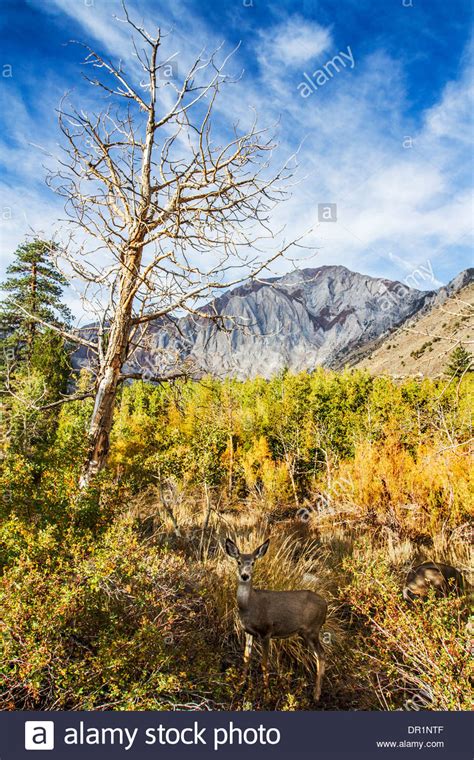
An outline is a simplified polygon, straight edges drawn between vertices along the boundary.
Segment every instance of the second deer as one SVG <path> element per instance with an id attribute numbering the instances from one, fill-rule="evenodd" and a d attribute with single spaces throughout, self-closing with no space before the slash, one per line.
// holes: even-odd
<path id="1" fill-rule="evenodd" d="M 254 636 L 258 636 L 262 645 L 262 666 L 265 688 L 268 689 L 269 680 L 268 669 L 268 655 L 271 638 L 287 638 L 294 635 L 300 635 L 310 650 L 314 653 L 316 660 L 316 676 L 313 694 L 315 702 L 319 699 L 325 667 L 324 649 L 319 638 L 320 630 L 326 619 L 327 603 L 320 595 L 308 590 L 276 591 L 253 588 L 252 579 L 255 561 L 266 554 L 269 543 L 269 538 L 251 553 L 242 554 L 234 542 L 227 537 L 225 544 L 227 554 L 238 562 L 238 580 L 237 601 L 240 620 L 246 634 L 246 641 L 244 657 L 244 681 L 247 675 Z"/>
<path id="2" fill-rule="evenodd" d="M 426 599 L 431 589 L 433 589 L 436 596 L 443 596 L 450 592 L 459 593 L 463 590 L 465 585 L 463 576 L 457 569 L 449 565 L 439 562 L 426 561 L 409 571 L 407 575 L 403 592 L 403 596 L 406 601 L 411 604 L 417 599 Z"/>

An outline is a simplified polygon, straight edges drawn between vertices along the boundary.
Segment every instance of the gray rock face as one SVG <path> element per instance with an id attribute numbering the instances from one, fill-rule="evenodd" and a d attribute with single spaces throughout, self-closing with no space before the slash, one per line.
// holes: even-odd
<path id="1" fill-rule="evenodd" d="M 168 323 L 150 323 L 142 343 L 145 347 L 134 356 L 129 369 L 148 368 L 150 375 L 169 370 L 171 366 L 185 360 L 195 375 L 210 374 L 218 377 L 231 376 L 241 379 L 257 376 L 269 377 L 285 368 L 295 371 L 310 370 L 319 365 L 331 367 L 341 366 L 353 350 L 384 335 L 413 315 L 434 298 L 435 293 L 411 289 L 401 283 L 371 277 L 353 272 L 342 266 L 326 266 L 314 269 L 297 270 L 280 278 L 246 284 L 228 292 L 207 306 L 206 313 L 218 315 L 218 322 L 202 318 L 185 317 Z"/>
<path id="2" fill-rule="evenodd" d="M 436 306 L 442 305 L 447 299 L 474 281 L 474 269 L 472 267 L 462 271 L 446 285 L 439 288 L 439 289 L 436 293 L 431 305 Z"/>

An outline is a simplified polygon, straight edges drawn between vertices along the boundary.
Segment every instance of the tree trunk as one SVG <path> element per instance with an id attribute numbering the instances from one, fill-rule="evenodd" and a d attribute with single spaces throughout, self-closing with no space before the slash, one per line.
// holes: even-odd
<path id="1" fill-rule="evenodd" d="M 30 289 L 31 299 L 31 312 L 34 316 L 36 313 L 36 303 L 37 281 L 37 264 L 34 260 L 32 264 Z M 32 320 L 28 323 L 27 330 L 27 350 L 29 361 L 32 357 L 34 340 L 36 331 L 36 322 Z"/>
<path id="2" fill-rule="evenodd" d="M 106 464 L 109 449 L 110 439 L 116 396 L 123 365 L 126 359 L 130 334 L 132 325 L 131 320 L 132 313 L 135 276 L 141 261 L 141 249 L 138 254 L 131 255 L 121 282 L 119 301 L 110 334 L 106 354 L 98 375 L 97 379 L 93 413 L 90 421 L 88 435 L 89 442 L 88 451 L 79 482 L 81 490 L 86 489 L 90 484 L 92 479 Z"/>

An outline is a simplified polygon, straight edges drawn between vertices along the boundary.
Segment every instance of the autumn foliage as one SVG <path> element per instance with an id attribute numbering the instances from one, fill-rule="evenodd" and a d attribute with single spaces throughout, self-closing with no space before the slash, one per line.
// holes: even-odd
<path id="1" fill-rule="evenodd" d="M 418 559 L 445 559 L 469 574 L 469 516 L 472 509 L 472 470 L 469 459 L 471 379 L 456 382 L 410 379 L 401 383 L 362 372 L 318 370 L 311 374 L 283 374 L 271 380 L 179 382 L 162 386 L 138 383 L 123 387 L 115 416 L 109 465 L 85 496 L 76 491 L 89 415 L 88 400 L 64 404 L 46 444 L 10 439 L 1 470 L 0 584 L 0 706 L 4 709 L 312 709 L 308 671 L 313 666 L 295 639 L 271 645 L 272 693 L 266 702 L 256 663 L 246 692 L 238 691 L 243 637 L 235 614 L 235 570 L 221 549 L 224 537 L 231 534 L 244 549 L 271 535 L 270 552 L 258 568 L 256 584 L 273 588 L 312 588 L 328 598 L 330 611 L 323 634 L 328 656 L 327 676 L 321 702 L 321 709 L 467 709 L 469 658 L 468 598 L 430 599 L 423 610 L 407 608 L 400 594 L 404 573 Z"/>

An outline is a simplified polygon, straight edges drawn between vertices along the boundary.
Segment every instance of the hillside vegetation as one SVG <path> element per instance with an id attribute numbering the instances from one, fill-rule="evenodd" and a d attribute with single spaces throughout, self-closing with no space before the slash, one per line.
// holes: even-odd
<path id="1" fill-rule="evenodd" d="M 159 387 L 139 382 L 124 388 L 116 411 L 109 465 L 86 496 L 78 496 L 76 483 L 82 459 L 89 400 L 64 405 L 46 442 L 19 429 L 10 442 L 2 467 L 2 520 L 0 529 L 1 619 L 0 706 L 4 709 L 312 709 L 310 660 L 296 640 L 271 644 L 271 696 L 265 700 L 256 657 L 247 689 L 239 688 L 243 637 L 236 617 L 235 568 L 222 551 L 223 538 L 230 534 L 242 548 L 253 548 L 270 534 L 270 552 L 257 566 L 256 585 L 274 588 L 312 588 L 327 597 L 331 609 L 323 634 L 329 662 L 319 709 L 464 709 L 469 698 L 469 654 L 466 599 L 430 600 L 424 610 L 407 608 L 400 595 L 403 574 L 416 559 L 445 559 L 469 571 L 469 515 L 472 505 L 472 472 L 470 465 L 472 378 L 451 382 L 408 380 L 400 384 L 359 371 L 339 373 L 319 370 L 313 374 L 283 374 L 272 380 L 179 382 Z"/>
<path id="2" fill-rule="evenodd" d="M 419 374 L 430 377 L 442 376 L 448 357 L 456 346 L 462 345 L 470 349 L 474 343 L 474 284 L 471 283 L 449 298 L 441 305 L 436 306 L 427 313 L 414 320 L 409 321 L 389 336 L 369 354 L 355 364 L 358 368 L 368 369 L 375 374 L 386 373 L 401 376 Z"/>

